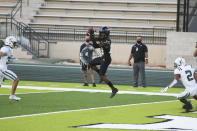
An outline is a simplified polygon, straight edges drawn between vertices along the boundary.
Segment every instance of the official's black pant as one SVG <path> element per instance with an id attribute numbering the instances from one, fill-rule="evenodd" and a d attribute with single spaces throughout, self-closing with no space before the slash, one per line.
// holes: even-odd
<path id="1" fill-rule="evenodd" d="M 133 68 L 134 73 L 133 71 L 134 85 L 132 86 L 137 87 L 138 85 L 138 77 L 140 72 L 141 77 L 142 87 L 146 87 L 146 83 L 145 70 L 145 62 L 141 62 L 143 61 L 134 63 Z"/>

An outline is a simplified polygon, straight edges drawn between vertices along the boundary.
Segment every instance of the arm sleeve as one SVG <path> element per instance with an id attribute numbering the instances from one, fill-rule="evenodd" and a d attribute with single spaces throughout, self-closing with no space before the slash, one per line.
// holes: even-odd
<path id="1" fill-rule="evenodd" d="M 131 50 L 131 53 L 134 54 L 134 45 Z"/>
<path id="2" fill-rule="evenodd" d="M 170 88 L 174 86 L 177 82 L 177 80 L 175 78 L 169 85 L 168 87 Z"/>
<path id="3" fill-rule="evenodd" d="M 148 52 L 148 49 L 146 45 L 144 45 L 144 52 Z"/>

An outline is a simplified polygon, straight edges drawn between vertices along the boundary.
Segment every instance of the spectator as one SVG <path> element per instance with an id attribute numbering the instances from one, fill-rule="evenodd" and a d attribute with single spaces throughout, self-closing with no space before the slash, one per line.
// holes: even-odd
<path id="1" fill-rule="evenodd" d="M 134 58 L 133 71 L 134 82 L 133 85 L 134 87 L 138 87 L 138 78 L 140 72 L 142 87 L 145 88 L 146 88 L 146 84 L 145 69 L 145 64 L 148 64 L 148 50 L 147 46 L 143 43 L 142 42 L 142 38 L 141 36 L 137 36 L 136 40 L 137 40 L 136 44 L 132 47 L 130 56 L 128 61 L 128 65 L 131 66 L 131 59 Z"/>
<path id="2" fill-rule="evenodd" d="M 90 42 L 90 37 L 88 36 L 86 36 L 86 42 L 81 45 L 80 50 L 80 64 L 82 65 L 82 69 L 84 78 L 84 86 L 88 86 L 87 74 L 87 70 L 89 70 L 92 81 L 93 88 L 94 87 L 96 87 L 94 74 L 92 68 L 91 69 L 89 65 L 88 67 L 89 62 L 92 61 L 92 57 L 94 49 L 92 44 Z"/>

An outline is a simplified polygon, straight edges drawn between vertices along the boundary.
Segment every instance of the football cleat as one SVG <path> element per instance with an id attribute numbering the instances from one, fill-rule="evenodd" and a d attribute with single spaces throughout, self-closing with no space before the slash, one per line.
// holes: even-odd
<path id="1" fill-rule="evenodd" d="M 94 83 L 91 85 L 94 87 L 96 87 L 96 84 Z"/>
<path id="2" fill-rule="evenodd" d="M 83 87 L 84 86 L 88 86 L 88 83 L 84 83 Z"/>
<path id="3" fill-rule="evenodd" d="M 22 99 L 19 97 L 14 96 L 16 95 L 10 95 L 9 98 L 9 100 L 13 100 L 20 101 Z"/>
<path id="4" fill-rule="evenodd" d="M 119 89 L 115 88 L 112 90 L 112 93 L 110 97 L 111 98 L 112 98 L 117 94 L 118 90 Z"/>
<path id="5" fill-rule="evenodd" d="M 189 102 L 183 106 L 183 109 L 187 110 L 185 111 L 188 112 L 192 109 L 193 109 L 193 105 Z"/>

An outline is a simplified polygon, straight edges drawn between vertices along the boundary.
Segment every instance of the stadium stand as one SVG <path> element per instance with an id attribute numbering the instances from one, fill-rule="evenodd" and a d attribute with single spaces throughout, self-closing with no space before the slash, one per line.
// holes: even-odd
<path id="1" fill-rule="evenodd" d="M 176 0 L 148 0 L 150 1 L 144 0 L 129 0 L 125 1 L 121 0 L 98 0 L 45 0 L 45 2 L 39 9 L 29 25 L 33 27 L 61 27 L 70 28 L 85 29 L 90 26 L 99 27 L 105 25 L 111 27 L 112 30 L 125 30 L 125 29 L 130 31 L 135 30 L 139 31 L 150 30 L 156 26 L 161 28 L 168 27 L 176 27 L 176 10 L 177 4 Z"/>
<path id="2" fill-rule="evenodd" d="M 2 33 L 0 35 L 1 39 L 3 39 L 8 35 L 13 34 L 25 37 L 30 40 L 32 47 L 25 47 L 30 53 L 37 57 L 43 56 L 44 57 L 49 57 L 49 47 L 49 43 L 53 43 L 57 46 L 59 42 L 72 41 L 76 41 L 80 42 L 84 40 L 84 36 L 86 31 L 89 27 L 93 26 L 97 29 L 102 26 L 109 26 L 111 30 L 111 38 L 113 43 L 118 43 L 122 44 L 125 43 L 130 44 L 135 42 L 136 36 L 140 35 L 144 37 L 144 41 L 146 44 L 159 45 L 166 45 L 166 32 L 175 30 L 176 26 L 176 16 L 177 4 L 176 0 L 30 0 L 23 0 L 22 11 L 22 16 L 21 18 L 16 15 L 15 20 L 5 20 L 0 23 L 0 29 Z M 4 1 L 0 0 L 1 6 L 9 6 L 11 10 L 9 11 L 3 8 L 1 8 L 5 10 L 4 14 L 8 11 L 6 16 L 12 14 L 8 12 L 15 8 L 17 2 L 13 0 Z"/>
<path id="3" fill-rule="evenodd" d="M 7 1 L 3 0 L 0 0 L 0 4 L 1 2 L 0 7 L 0 18 L 5 18 L 5 17 L 10 15 L 12 10 L 15 6 L 17 2 L 15 1 L 17 0 L 5 0 Z"/>

